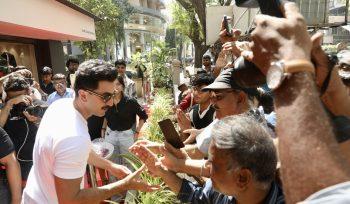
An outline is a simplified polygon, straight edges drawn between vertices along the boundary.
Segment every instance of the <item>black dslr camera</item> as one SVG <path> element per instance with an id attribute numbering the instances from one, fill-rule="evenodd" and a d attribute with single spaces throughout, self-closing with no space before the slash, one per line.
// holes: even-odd
<path id="1" fill-rule="evenodd" d="M 42 106 L 36 105 L 38 106 L 28 106 L 25 110 L 31 115 L 41 118 L 43 117 L 46 110 L 47 110 L 47 106 Z"/>
<path id="2" fill-rule="evenodd" d="M 33 105 L 26 105 L 24 102 L 14 105 L 11 111 L 11 117 L 24 117 L 23 112 L 23 111 L 27 111 L 29 114 L 33 116 L 42 118 L 44 114 L 48 107 L 44 102 L 39 101 L 35 101 L 34 100 Z"/>

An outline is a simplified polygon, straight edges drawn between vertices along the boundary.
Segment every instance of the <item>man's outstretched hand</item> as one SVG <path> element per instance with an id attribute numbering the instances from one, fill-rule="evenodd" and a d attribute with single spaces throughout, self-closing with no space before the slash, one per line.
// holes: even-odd
<path id="1" fill-rule="evenodd" d="M 160 187 L 156 185 L 152 185 L 148 183 L 147 183 L 140 179 L 140 175 L 145 168 L 145 165 L 143 165 L 143 166 L 134 172 L 125 177 L 122 181 L 126 182 L 125 183 L 126 189 L 142 191 L 143 192 L 152 192 L 154 191 L 159 190 Z"/>

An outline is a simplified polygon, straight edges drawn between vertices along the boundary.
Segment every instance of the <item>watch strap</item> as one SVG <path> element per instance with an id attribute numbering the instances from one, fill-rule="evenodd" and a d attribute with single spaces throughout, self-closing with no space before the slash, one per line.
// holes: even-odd
<path id="1" fill-rule="evenodd" d="M 314 66 L 311 61 L 305 60 L 290 60 L 292 61 L 288 61 L 284 62 L 285 67 L 284 68 L 285 73 L 289 73 L 306 72 L 310 72 L 314 74 L 315 74 L 315 70 Z"/>

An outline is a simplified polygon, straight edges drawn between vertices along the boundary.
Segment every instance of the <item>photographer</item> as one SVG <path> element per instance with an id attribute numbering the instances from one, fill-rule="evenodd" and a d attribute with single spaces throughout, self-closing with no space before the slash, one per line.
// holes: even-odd
<path id="1" fill-rule="evenodd" d="M 7 78 L 4 84 L 4 90 L 7 96 L 6 99 L 5 104 L 0 114 L 0 126 L 3 127 L 10 137 L 14 144 L 17 155 L 21 168 L 21 172 L 23 180 L 26 180 L 32 165 L 32 156 L 33 148 L 35 140 L 35 136 L 38 128 L 36 124 L 39 118 L 29 114 L 25 109 L 32 104 L 33 99 L 30 96 L 30 86 L 26 80 L 26 79 L 19 75 L 12 75 Z"/>

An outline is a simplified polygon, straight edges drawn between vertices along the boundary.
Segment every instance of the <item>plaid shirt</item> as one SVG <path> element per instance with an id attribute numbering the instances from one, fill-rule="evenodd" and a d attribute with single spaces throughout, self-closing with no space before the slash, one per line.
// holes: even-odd
<path id="1" fill-rule="evenodd" d="M 184 203 L 199 204 L 235 204 L 237 203 L 234 197 L 225 195 L 215 191 L 212 186 L 212 182 L 210 179 L 205 183 L 203 187 L 196 185 L 189 181 L 184 179 L 178 196 L 179 200 Z M 265 199 L 264 204 L 283 204 L 285 203 L 282 189 L 273 181 L 270 191 Z"/>

